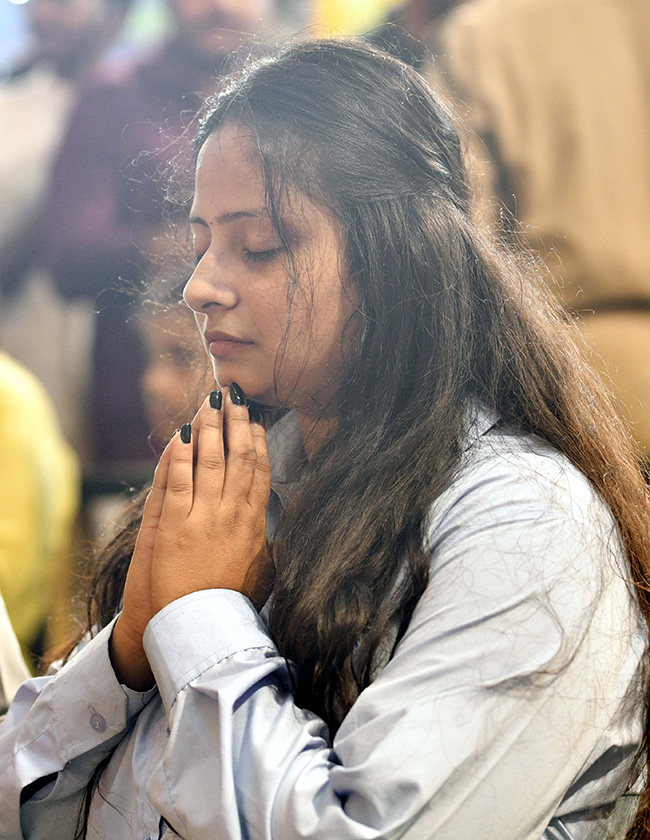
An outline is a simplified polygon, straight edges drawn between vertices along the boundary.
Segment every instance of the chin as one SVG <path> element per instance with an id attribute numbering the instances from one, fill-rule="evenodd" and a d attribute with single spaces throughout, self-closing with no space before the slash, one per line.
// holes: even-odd
<path id="1" fill-rule="evenodd" d="M 271 389 L 260 388 L 259 384 L 256 385 L 243 371 L 239 374 L 235 373 L 227 373 L 224 371 L 219 372 L 215 371 L 216 384 L 221 389 L 230 386 L 234 380 L 243 390 L 247 400 L 261 406 L 266 406 L 274 408 L 281 407 L 278 401 L 273 388 Z"/>

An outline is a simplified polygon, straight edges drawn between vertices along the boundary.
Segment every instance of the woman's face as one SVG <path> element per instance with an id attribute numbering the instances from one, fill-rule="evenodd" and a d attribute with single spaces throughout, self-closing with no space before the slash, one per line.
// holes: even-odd
<path id="1" fill-rule="evenodd" d="M 194 311 L 220 386 L 236 381 L 252 400 L 271 405 L 289 405 L 307 414 L 324 408 L 338 386 L 344 363 L 345 342 L 341 341 L 345 326 L 359 304 L 357 293 L 346 281 L 342 237 L 337 221 L 302 195 L 290 195 L 291 206 L 285 220 L 299 275 L 297 288 L 289 293 L 290 282 L 282 243 L 265 207 L 265 187 L 258 157 L 248 131 L 236 125 L 226 125 L 207 139 L 198 156 L 195 190 L 190 222 L 197 265 L 184 291 L 185 301 Z M 345 335 L 352 335 L 355 328 L 351 324 Z"/>

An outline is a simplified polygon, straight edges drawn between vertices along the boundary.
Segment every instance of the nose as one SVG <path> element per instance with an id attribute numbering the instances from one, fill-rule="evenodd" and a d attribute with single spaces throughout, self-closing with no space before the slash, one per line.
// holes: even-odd
<path id="1" fill-rule="evenodd" d="M 232 309 L 237 305 L 239 298 L 236 290 L 233 284 L 229 282 L 225 272 L 219 272 L 209 254 L 206 253 L 199 262 L 184 288 L 183 297 L 187 305 L 196 313 L 207 313 L 210 308 L 216 307 L 226 309 Z"/>

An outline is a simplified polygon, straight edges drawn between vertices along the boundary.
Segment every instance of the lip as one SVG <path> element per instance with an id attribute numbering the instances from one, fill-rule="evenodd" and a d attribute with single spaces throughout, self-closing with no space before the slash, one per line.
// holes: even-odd
<path id="1" fill-rule="evenodd" d="M 236 353 L 244 347 L 253 344 L 253 342 L 221 331 L 213 330 L 208 330 L 204 335 L 210 354 L 215 357 L 227 357 Z"/>

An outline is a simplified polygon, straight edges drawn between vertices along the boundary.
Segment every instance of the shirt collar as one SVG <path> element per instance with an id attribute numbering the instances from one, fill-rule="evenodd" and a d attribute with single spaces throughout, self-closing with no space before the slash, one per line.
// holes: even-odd
<path id="1" fill-rule="evenodd" d="M 297 465 L 305 456 L 299 419 L 297 413 L 293 409 L 282 416 L 269 430 L 267 434 L 267 444 L 269 453 L 271 469 L 271 486 L 284 507 L 296 484 L 295 474 Z"/>
<path id="2" fill-rule="evenodd" d="M 297 413 L 293 409 L 282 416 L 267 432 L 267 442 L 271 466 L 271 486 L 284 507 L 296 484 L 296 469 L 299 463 L 305 456 L 299 419 Z M 462 451 L 467 451 L 498 422 L 499 418 L 495 411 L 476 401 L 471 404 L 467 411 L 466 436 Z"/>

